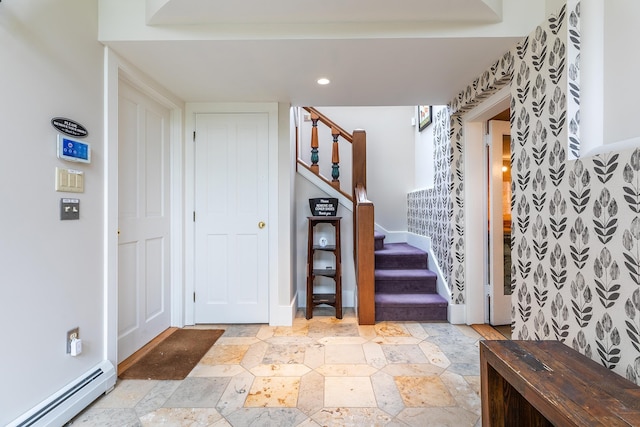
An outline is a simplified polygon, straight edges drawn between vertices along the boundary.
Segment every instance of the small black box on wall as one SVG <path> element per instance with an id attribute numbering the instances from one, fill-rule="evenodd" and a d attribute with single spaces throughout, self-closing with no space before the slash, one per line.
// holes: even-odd
<path id="1" fill-rule="evenodd" d="M 338 202 L 338 198 L 313 198 L 309 200 L 309 204 L 312 216 L 336 216 L 337 212 Z"/>

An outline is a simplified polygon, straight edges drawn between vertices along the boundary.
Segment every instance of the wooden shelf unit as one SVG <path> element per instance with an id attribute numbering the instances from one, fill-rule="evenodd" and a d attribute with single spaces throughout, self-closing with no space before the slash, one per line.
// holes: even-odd
<path id="1" fill-rule="evenodd" d="M 340 232 L 340 223 L 341 217 L 333 216 L 310 216 L 308 219 L 308 238 L 306 304 L 306 318 L 310 320 L 313 316 L 313 309 L 319 305 L 329 305 L 335 307 L 336 318 L 342 319 L 341 247 Z M 315 227 L 320 224 L 331 224 L 334 228 L 335 244 L 320 246 L 316 238 L 316 232 Z M 334 254 L 334 267 L 324 269 L 314 268 L 314 256 L 318 252 L 328 252 Z M 335 281 L 335 293 L 315 293 L 314 289 L 316 277 L 327 277 Z"/>

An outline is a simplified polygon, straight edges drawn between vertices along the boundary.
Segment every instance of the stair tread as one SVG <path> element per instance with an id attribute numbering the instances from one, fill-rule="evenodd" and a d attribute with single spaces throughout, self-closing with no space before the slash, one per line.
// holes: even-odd
<path id="1" fill-rule="evenodd" d="M 420 249 L 404 243 L 392 243 L 390 244 L 385 244 L 383 248 L 374 251 L 375 259 L 375 268 L 378 269 L 428 269 L 428 254 Z"/>
<path id="2" fill-rule="evenodd" d="M 418 293 L 404 294 L 376 293 L 375 299 L 376 303 L 381 302 L 381 303 L 424 304 L 447 304 L 447 300 L 443 298 L 438 294 L 422 294 Z"/>
<path id="3" fill-rule="evenodd" d="M 384 247 L 384 240 L 386 236 L 386 235 L 383 234 L 376 231 L 374 231 L 374 251 L 383 249 Z"/>
<path id="4" fill-rule="evenodd" d="M 433 279 L 437 278 L 437 274 L 432 271 L 427 269 L 375 269 L 374 271 L 375 279 L 390 280 L 388 279 L 405 280 L 409 280 L 425 278 L 428 279 Z"/>
<path id="5" fill-rule="evenodd" d="M 386 243 L 383 248 L 375 251 L 376 256 L 377 255 L 428 255 L 425 251 L 410 245 L 406 243 Z"/>
<path id="6" fill-rule="evenodd" d="M 414 293 L 408 294 L 376 293 L 375 299 L 376 304 L 387 305 L 393 304 L 398 305 L 419 305 L 423 304 L 436 305 L 448 305 L 447 300 L 438 294 L 428 294 Z"/>

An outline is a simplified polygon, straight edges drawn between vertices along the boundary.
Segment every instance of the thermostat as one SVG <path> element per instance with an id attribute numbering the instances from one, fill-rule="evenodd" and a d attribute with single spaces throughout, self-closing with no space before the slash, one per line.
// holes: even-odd
<path id="1" fill-rule="evenodd" d="M 57 153 L 58 158 L 69 161 L 77 162 L 90 163 L 91 161 L 91 151 L 89 143 L 77 140 L 58 134 Z"/>

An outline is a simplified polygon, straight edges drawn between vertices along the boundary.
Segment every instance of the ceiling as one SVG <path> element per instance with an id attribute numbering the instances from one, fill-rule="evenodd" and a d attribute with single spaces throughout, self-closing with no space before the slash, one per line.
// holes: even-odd
<path id="1" fill-rule="evenodd" d="M 531 0 L 507 0 L 522 5 L 518 11 L 502 5 L 502 0 L 327 0 L 313 3 L 307 0 L 119 0 L 100 0 L 100 41 L 183 100 L 189 102 L 283 102 L 295 105 L 338 106 L 445 104 L 541 22 L 545 11 L 540 12 L 540 19 L 531 16 Z M 326 86 L 318 86 L 316 79 L 327 76 L 332 82 Z"/>
<path id="2" fill-rule="evenodd" d="M 161 0 L 159 1 L 147 1 L 147 24 L 154 25 L 229 23 L 315 23 L 338 22 L 401 22 L 424 21 L 441 21 L 458 22 L 462 21 L 491 22 L 499 22 L 502 14 L 502 0 L 365 0 L 323 0 L 319 2 L 308 0 L 249 0 L 231 1 L 209 0 Z"/>

